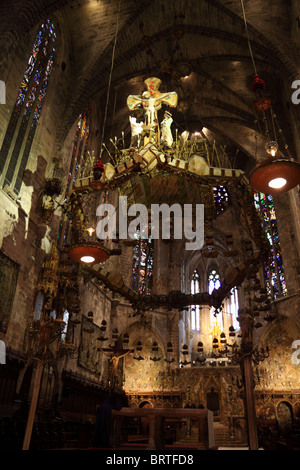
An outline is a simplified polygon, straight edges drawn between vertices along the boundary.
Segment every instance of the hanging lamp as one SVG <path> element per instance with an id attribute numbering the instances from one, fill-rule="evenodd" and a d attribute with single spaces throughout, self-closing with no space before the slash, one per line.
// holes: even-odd
<path id="1" fill-rule="evenodd" d="M 96 211 L 94 210 L 98 205 L 97 201 L 91 201 L 95 203 L 86 203 L 89 195 L 83 194 L 76 194 L 74 191 L 73 196 L 70 202 L 71 212 L 72 236 L 71 245 L 68 251 L 68 255 L 73 261 L 89 265 L 99 264 L 105 262 L 108 258 L 111 252 L 103 241 L 98 239 L 95 228 Z M 104 166 L 101 159 L 103 148 L 104 137 L 108 108 L 113 69 L 114 65 L 115 53 L 118 35 L 121 6 L 121 0 L 118 1 L 118 10 L 116 30 L 113 46 L 111 65 L 107 93 L 105 112 L 101 140 L 100 155 L 98 160 L 93 168 L 93 179 L 91 182 L 91 187 L 96 199 L 102 187 L 101 178 L 104 171 Z"/>
<path id="2" fill-rule="evenodd" d="M 267 194 L 278 195 L 288 191 L 296 186 L 300 183 L 300 165 L 292 159 L 287 158 L 284 156 L 276 156 L 278 151 L 277 134 L 281 135 L 282 131 L 280 128 L 276 129 L 276 116 L 273 112 L 270 99 L 264 96 L 263 92 L 265 85 L 262 79 L 256 74 L 252 84 L 252 90 L 257 94 L 257 98 L 254 102 L 254 106 L 256 113 L 260 113 L 263 117 L 263 121 L 265 124 L 265 134 L 268 138 L 265 148 L 268 155 L 265 159 L 255 165 L 249 174 L 249 180 L 250 184 L 255 191 Z M 287 151 L 288 147 L 285 143 L 285 148 Z M 259 115 L 257 121 L 259 121 Z"/>
<path id="3" fill-rule="evenodd" d="M 272 195 L 278 195 L 288 191 L 300 184 L 300 165 L 290 157 L 280 156 L 276 157 L 278 148 L 277 137 L 275 126 L 276 120 L 276 116 L 273 112 L 270 98 L 264 95 L 265 84 L 257 72 L 250 42 L 243 0 L 241 0 L 243 15 L 249 50 L 255 73 L 252 85 L 252 89 L 257 95 L 254 105 L 255 111 L 263 115 L 263 120 L 266 126 L 265 133 L 268 139 L 265 147 L 266 151 L 269 155 L 260 162 L 256 164 L 249 174 L 249 180 L 250 184 L 255 191 Z M 270 136 L 270 128 L 273 127 L 273 137 Z M 278 132 L 283 138 L 282 130 L 278 127 Z M 271 126 L 269 126 L 268 119 L 271 121 Z M 289 147 L 285 144 L 286 151 Z"/>
<path id="4" fill-rule="evenodd" d="M 73 261 L 88 265 L 92 265 L 102 263 L 106 261 L 110 255 L 110 251 L 104 241 L 98 239 L 96 231 L 96 208 L 98 205 L 99 193 L 95 192 L 84 192 L 76 191 L 71 194 L 68 203 L 70 215 L 70 230 L 68 247 L 67 249 L 68 255 Z"/>

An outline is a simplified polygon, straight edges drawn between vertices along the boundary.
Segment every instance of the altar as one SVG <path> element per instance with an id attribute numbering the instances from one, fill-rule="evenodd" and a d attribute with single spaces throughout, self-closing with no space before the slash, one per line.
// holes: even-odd
<path id="1" fill-rule="evenodd" d="M 209 410 L 205 409 L 165 408 L 122 408 L 120 411 L 112 410 L 112 415 L 111 438 L 113 447 L 118 448 L 121 444 L 122 426 L 125 422 L 126 418 L 134 418 L 141 417 L 148 418 L 149 424 L 149 429 L 147 450 L 163 450 L 165 447 L 164 431 L 165 433 L 164 425 L 165 419 L 191 419 L 197 422 L 198 432 L 197 450 L 207 450 L 214 446 L 213 412 Z"/>

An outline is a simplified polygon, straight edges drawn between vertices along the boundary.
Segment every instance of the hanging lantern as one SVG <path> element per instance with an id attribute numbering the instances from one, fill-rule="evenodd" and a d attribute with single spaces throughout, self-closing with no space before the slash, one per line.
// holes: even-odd
<path id="1" fill-rule="evenodd" d="M 168 342 L 167 345 L 167 357 L 165 359 L 165 363 L 166 361 L 169 365 L 170 364 L 172 363 L 176 361 L 175 360 L 172 356 L 173 350 L 173 346 L 171 342 Z"/>
<path id="2" fill-rule="evenodd" d="M 207 246 L 212 246 L 214 245 L 214 241 L 213 234 L 214 233 L 211 232 L 207 233 L 207 234 L 205 238 L 205 242 Z"/>
<path id="3" fill-rule="evenodd" d="M 268 158 L 256 165 L 251 171 L 249 175 L 249 180 L 251 185 L 255 191 L 267 194 L 278 195 L 288 191 L 300 184 L 300 165 L 292 160 Z"/>
<path id="4" fill-rule="evenodd" d="M 124 345 L 128 345 L 129 343 L 129 337 L 128 333 L 124 333 L 123 338 L 123 343 Z"/>
<path id="5" fill-rule="evenodd" d="M 133 360 L 134 359 L 139 361 L 144 360 L 144 356 L 143 358 L 140 353 L 142 350 L 142 344 L 139 340 L 137 343 L 136 350 L 138 352 L 138 356 L 133 356 Z"/>
<path id="6" fill-rule="evenodd" d="M 159 359 L 162 359 L 157 357 L 159 348 L 158 349 L 158 344 L 155 340 L 152 344 L 152 347 L 153 357 L 150 357 L 150 361 L 151 360 L 155 362 L 161 360 Z"/>
<path id="7" fill-rule="evenodd" d="M 213 349 L 218 349 L 219 347 L 219 343 L 217 338 L 214 338 L 213 341 Z"/>
<path id="8" fill-rule="evenodd" d="M 87 315 L 88 316 L 88 320 L 89 322 L 93 322 L 93 312 L 91 311 L 89 311 Z"/>
<path id="9" fill-rule="evenodd" d="M 93 169 L 93 172 L 94 180 L 98 181 L 99 180 L 100 180 L 104 171 L 104 167 L 100 156 L 99 158 Z"/>
<path id="10" fill-rule="evenodd" d="M 226 336 L 224 332 L 222 332 L 220 336 L 221 340 L 220 338 L 220 343 L 224 345 L 225 343 L 226 345 Z"/>
<path id="11" fill-rule="evenodd" d="M 185 343 L 182 348 L 182 354 L 185 355 L 183 356 L 188 355 L 188 347 Z"/>
<path id="12" fill-rule="evenodd" d="M 203 343 L 202 342 L 198 342 L 197 348 L 197 352 L 203 352 Z"/>
<path id="13" fill-rule="evenodd" d="M 254 102 L 254 107 L 257 112 L 263 114 L 263 121 L 266 128 L 265 133 L 269 138 L 265 146 L 266 152 L 270 155 L 253 167 L 249 174 L 249 180 L 250 184 L 255 191 L 272 195 L 278 195 L 288 191 L 300 184 L 300 165 L 292 159 L 287 158 L 283 156 L 276 157 L 278 146 L 276 139 L 277 133 L 282 136 L 282 129 L 275 129 L 276 116 L 273 112 L 270 99 L 263 96 L 263 91 L 265 87 L 264 81 L 255 75 L 252 85 L 252 90 L 256 93 L 258 97 Z M 273 138 L 270 138 L 270 133 L 271 129 L 273 133 Z M 289 148 L 285 143 L 285 149 Z"/>
<path id="14" fill-rule="evenodd" d="M 255 92 L 266 89 L 265 88 L 265 84 L 264 80 L 260 78 L 257 74 L 255 74 L 253 79 L 252 86 L 252 90 Z"/>
<path id="15" fill-rule="evenodd" d="M 230 326 L 229 329 L 229 336 L 231 337 L 235 337 L 235 330 L 233 326 Z"/>
<path id="16" fill-rule="evenodd" d="M 107 243 L 98 239 L 96 231 L 97 220 L 96 215 L 97 208 L 100 202 L 101 197 L 101 193 L 96 191 L 89 191 L 74 191 L 69 197 L 67 202 L 70 227 L 70 231 L 66 247 L 69 256 L 73 261 L 89 265 L 104 263 L 108 258 L 110 254 Z"/>
<path id="17" fill-rule="evenodd" d="M 112 334 L 112 339 L 113 339 L 117 340 L 119 336 L 118 329 L 116 328 L 114 328 Z"/>
<path id="18" fill-rule="evenodd" d="M 107 323 L 104 319 L 101 323 L 101 324 L 100 328 L 101 332 L 105 332 L 106 331 L 106 327 Z M 97 339 L 100 341 L 105 341 L 109 338 L 102 336 L 98 337 Z"/>

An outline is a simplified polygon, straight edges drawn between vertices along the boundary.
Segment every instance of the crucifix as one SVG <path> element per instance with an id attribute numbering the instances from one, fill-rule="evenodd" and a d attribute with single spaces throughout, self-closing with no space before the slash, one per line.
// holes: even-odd
<path id="1" fill-rule="evenodd" d="M 142 105 L 145 112 L 145 123 L 143 126 L 144 131 L 149 134 L 149 142 L 155 139 L 158 144 L 160 139 L 159 134 L 159 129 L 157 112 L 162 106 L 164 104 L 174 108 L 177 106 L 178 96 L 176 92 L 160 93 L 159 88 L 161 82 L 160 78 L 152 77 L 145 80 L 144 82 L 147 88 L 141 95 L 129 95 L 127 99 L 127 105 L 131 112 Z"/>
<path id="2" fill-rule="evenodd" d="M 115 379 L 117 372 L 119 361 L 122 357 L 124 357 L 128 354 L 134 352 L 134 349 L 126 349 L 118 348 L 117 344 L 117 340 L 114 346 L 110 346 L 109 348 L 99 348 L 100 352 L 101 351 L 110 358 L 109 377 L 109 384 L 112 391 L 114 388 L 115 383 Z"/>

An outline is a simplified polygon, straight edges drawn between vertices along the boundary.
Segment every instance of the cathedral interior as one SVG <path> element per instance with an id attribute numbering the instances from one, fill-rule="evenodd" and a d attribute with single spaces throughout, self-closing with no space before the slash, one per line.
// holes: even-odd
<path id="1" fill-rule="evenodd" d="M 157 446 L 148 439 L 151 412 L 164 415 L 160 431 L 166 446 L 197 445 L 195 415 L 211 416 L 215 448 L 237 448 L 273 450 L 300 450 L 300 431 L 300 165 L 299 125 L 300 121 L 300 0 L 158 0 L 138 2 L 131 0 L 0 1 L 0 432 L 0 448 L 13 450 L 86 449 L 110 446 L 96 439 L 99 413 L 109 401 L 110 418 L 130 409 L 130 418 L 122 419 L 121 445 Z"/>

